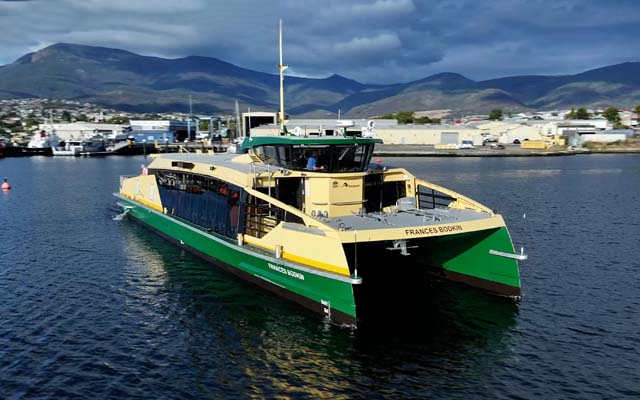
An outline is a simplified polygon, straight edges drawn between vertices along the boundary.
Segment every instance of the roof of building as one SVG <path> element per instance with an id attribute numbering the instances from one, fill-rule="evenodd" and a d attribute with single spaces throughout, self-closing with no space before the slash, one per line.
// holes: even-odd
<path id="1" fill-rule="evenodd" d="M 286 125 L 289 127 L 296 126 L 339 126 L 338 121 L 341 121 L 343 123 L 347 121 L 352 121 L 355 127 L 362 126 L 367 126 L 368 121 L 371 121 L 371 119 L 353 119 L 348 118 L 340 120 L 334 119 L 291 119 L 286 121 Z M 373 119 L 376 126 L 391 126 L 398 125 L 397 119 Z"/>
<path id="2" fill-rule="evenodd" d="M 476 130 L 478 127 L 471 125 L 452 125 L 430 124 L 408 124 L 398 125 L 400 124 L 383 125 L 378 123 L 379 120 L 375 120 L 376 122 L 375 129 L 394 130 L 396 129 L 401 130 L 448 130 L 452 131 L 467 130 Z M 320 127 L 327 128 L 336 127 L 334 120 L 329 120 L 335 125 L 328 124 L 321 124 L 317 123 L 311 124 L 291 124 L 290 122 L 286 125 L 288 130 L 290 131 L 298 126 L 302 127 L 311 128 L 311 129 Z M 251 131 L 264 129 L 267 130 L 279 129 L 279 125 L 271 124 L 253 127 Z M 354 129 L 358 129 L 366 125 L 366 123 L 362 124 L 354 124 Z"/>
<path id="3" fill-rule="evenodd" d="M 253 137 L 245 138 L 242 144 L 242 148 L 245 149 L 263 145 L 275 144 L 310 145 L 345 144 L 357 144 L 378 143 L 382 143 L 382 139 L 370 138 L 332 136 L 314 136 L 310 137 L 288 136 L 261 136 L 257 137 Z"/>

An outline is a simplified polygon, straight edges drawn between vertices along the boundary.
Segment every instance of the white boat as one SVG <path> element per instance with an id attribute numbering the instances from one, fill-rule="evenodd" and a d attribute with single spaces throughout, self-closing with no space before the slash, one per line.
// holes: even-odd
<path id="1" fill-rule="evenodd" d="M 41 132 L 37 132 L 33 135 L 28 143 L 27 147 L 31 149 L 48 149 L 53 147 L 58 146 L 58 139 L 57 135 L 53 132 L 47 133 L 43 130 L 39 131 Z"/>
<path id="2" fill-rule="evenodd" d="M 60 146 L 51 146 L 53 156 L 79 156 L 82 151 L 83 153 L 84 147 L 82 140 L 68 140 L 60 142 Z"/>
<path id="3" fill-rule="evenodd" d="M 92 153 L 101 152 L 105 151 L 105 145 L 102 138 L 87 138 L 83 139 L 72 139 L 61 141 L 59 146 L 52 146 L 52 154 L 55 156 L 72 156 L 89 155 Z"/>

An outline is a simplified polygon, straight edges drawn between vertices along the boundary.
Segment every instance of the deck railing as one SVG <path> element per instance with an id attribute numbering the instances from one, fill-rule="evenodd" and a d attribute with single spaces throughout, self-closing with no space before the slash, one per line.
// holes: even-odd
<path id="1" fill-rule="evenodd" d="M 418 185 L 418 203 L 419 209 L 426 209 L 445 208 L 449 206 L 452 202 L 456 201 L 456 198 L 450 196 L 435 190 L 426 186 Z"/>
<path id="2" fill-rule="evenodd" d="M 278 207 L 267 203 L 262 203 L 261 200 L 254 197 L 247 203 L 240 206 L 244 208 L 244 221 L 245 233 L 256 238 L 261 238 L 273 229 L 281 222 L 290 222 L 304 224 L 301 218 Z"/>

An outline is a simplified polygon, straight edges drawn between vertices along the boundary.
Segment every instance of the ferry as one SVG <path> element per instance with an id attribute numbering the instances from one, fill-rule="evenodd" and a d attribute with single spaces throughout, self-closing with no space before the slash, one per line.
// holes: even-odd
<path id="1" fill-rule="evenodd" d="M 362 315 L 376 312 L 377 307 L 386 305 L 407 292 L 419 293 L 430 290 L 428 286 L 421 287 L 425 274 L 456 281 L 503 296 L 519 299 L 522 294 L 518 262 L 526 258 L 525 254 L 516 252 L 502 216 L 491 209 L 461 194 L 419 178 L 402 168 L 395 168 L 371 161 L 375 145 L 383 142 L 371 135 L 349 136 L 345 127 L 342 135 L 305 137 L 286 134 L 283 107 L 281 102 L 280 122 L 283 129 L 280 136 L 244 137 L 240 154 L 230 152 L 211 154 L 178 153 L 154 155 L 151 163 L 137 176 L 121 177 L 119 192 L 114 194 L 124 213 L 177 245 L 240 277 L 313 310 L 340 324 L 355 326 Z M 280 60 L 281 77 L 284 68 Z"/>

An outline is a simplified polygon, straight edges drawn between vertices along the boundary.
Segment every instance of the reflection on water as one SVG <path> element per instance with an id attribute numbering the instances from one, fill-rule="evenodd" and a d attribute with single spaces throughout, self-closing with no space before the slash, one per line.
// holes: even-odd
<path id="1" fill-rule="evenodd" d="M 396 380 L 432 375 L 435 365 L 438 371 L 456 371 L 478 378 L 490 372 L 490 368 L 509 357 L 507 350 L 514 340 L 513 329 L 516 324 L 517 306 L 510 300 L 495 297 L 454 284 L 435 282 L 420 295 L 420 304 L 410 313 L 369 319 L 354 330 L 331 325 L 320 316 L 226 274 L 171 245 L 162 243 L 154 234 L 130 223 L 124 228 L 127 240 L 127 256 L 141 269 L 135 274 L 153 288 L 163 285 L 148 301 L 160 301 L 177 317 L 185 333 L 175 345 L 183 353 L 204 363 L 193 366 L 196 375 L 219 374 L 230 377 L 244 377 L 252 394 L 262 397 L 272 397 L 280 393 L 316 397 L 347 397 L 356 393 L 365 394 L 372 390 L 379 393 L 396 394 Z M 438 373 L 439 385 L 455 383 L 443 373 Z M 211 334 L 216 332 L 218 336 L 212 341 Z M 232 364 L 219 365 L 232 359 Z"/>

